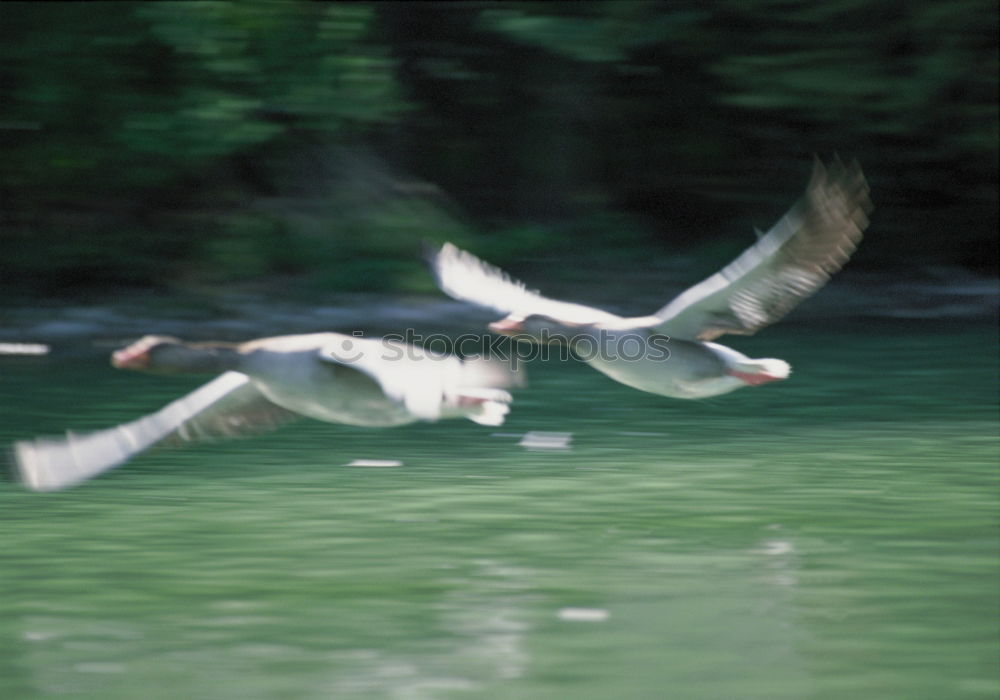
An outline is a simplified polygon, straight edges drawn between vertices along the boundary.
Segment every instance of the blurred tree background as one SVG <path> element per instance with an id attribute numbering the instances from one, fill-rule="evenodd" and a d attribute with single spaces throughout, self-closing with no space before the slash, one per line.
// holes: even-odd
<path id="1" fill-rule="evenodd" d="M 858 157 L 869 177 L 876 206 L 875 220 L 854 264 L 871 267 L 949 264 L 996 272 L 998 212 L 998 25 L 996 0 L 884 0 L 660 2 L 615 0 L 600 2 L 312 2 L 0 3 L 0 198 L 0 284 L 8 294 L 60 296 L 132 286 L 163 289 L 256 283 L 293 290 L 428 290 L 431 283 L 418 258 L 421 239 L 453 240 L 500 264 L 549 255 L 583 266 L 686 254 L 717 264 L 752 241 L 752 226 L 769 227 L 804 187 L 813 154 Z"/>

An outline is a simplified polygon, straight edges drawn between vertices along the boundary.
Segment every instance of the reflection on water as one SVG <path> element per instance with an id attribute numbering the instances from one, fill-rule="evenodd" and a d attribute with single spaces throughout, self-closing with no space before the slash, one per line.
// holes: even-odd
<path id="1" fill-rule="evenodd" d="M 497 681 L 522 678 L 528 666 L 529 658 L 525 645 L 525 635 L 530 626 L 526 620 L 527 596 L 530 589 L 530 572 L 489 560 L 476 560 L 470 575 L 447 580 L 455 586 L 434 605 L 433 625 L 438 638 L 407 653 L 368 650 L 355 671 L 341 674 L 333 680 L 334 696 L 378 697 L 382 695 L 403 698 L 435 698 L 448 691 L 483 691 Z"/>
<path id="2" fill-rule="evenodd" d="M 425 698 L 686 698 L 995 697 L 1000 689 L 997 665 L 998 507 L 995 330 L 987 325 L 948 329 L 886 325 L 824 332 L 790 327 L 733 343 L 744 351 L 787 358 L 797 370 L 790 381 L 703 402 L 680 402 L 635 392 L 581 366 L 538 366 L 502 431 L 446 423 L 373 431 L 304 421 L 256 439 L 150 453 L 100 479 L 65 494 L 29 494 L 10 486 L 1 489 L 0 697 Z M 197 384 L 189 380 L 118 373 L 90 362 L 0 357 L 3 441 L 71 429 L 100 428 L 146 413 Z M 567 449 L 528 449 L 520 443 L 529 435 L 573 434 Z M 403 464 L 389 468 L 348 467 L 354 461 Z"/>

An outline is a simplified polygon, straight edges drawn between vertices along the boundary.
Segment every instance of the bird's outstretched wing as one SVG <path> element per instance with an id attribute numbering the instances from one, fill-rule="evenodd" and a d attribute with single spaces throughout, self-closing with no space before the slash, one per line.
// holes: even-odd
<path id="1" fill-rule="evenodd" d="M 542 315 L 568 323 L 582 324 L 616 320 L 616 316 L 592 307 L 550 299 L 533 290 L 528 289 L 523 283 L 510 277 L 506 272 L 449 243 L 445 243 L 441 248 L 429 252 L 428 259 L 440 289 L 453 298 L 493 309 L 504 314 L 516 315 L 523 318 L 535 314 Z"/>
<path id="2" fill-rule="evenodd" d="M 804 195 L 767 233 L 722 270 L 685 291 L 649 318 L 648 325 L 657 332 L 683 339 L 710 340 L 726 333 L 749 335 L 776 321 L 817 290 L 848 260 L 868 224 L 868 215 L 872 209 L 867 182 L 858 164 L 853 162 L 846 166 L 837 157 L 827 167 L 817 159 Z"/>
<path id="3" fill-rule="evenodd" d="M 275 405 L 263 396 L 246 375 L 238 372 L 226 372 L 210 382 L 152 414 L 131 422 L 100 431 L 16 442 L 13 447 L 14 474 L 27 488 L 37 491 L 55 491 L 75 485 L 123 463 L 143 451 L 157 444 L 177 444 L 244 435 L 264 431 L 297 417 L 295 413 Z"/>

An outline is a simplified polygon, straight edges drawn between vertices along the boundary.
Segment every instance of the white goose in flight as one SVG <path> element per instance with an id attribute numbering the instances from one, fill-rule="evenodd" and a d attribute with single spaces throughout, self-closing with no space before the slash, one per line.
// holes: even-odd
<path id="1" fill-rule="evenodd" d="M 585 362 L 617 381 L 640 390 L 676 398 L 694 399 L 712 396 L 789 377 L 791 367 L 783 359 L 752 359 L 733 349 L 710 341 L 726 333 L 749 335 L 778 320 L 821 287 L 846 262 L 864 233 L 872 207 L 867 183 L 856 161 L 846 166 L 836 157 L 828 166 L 817 159 L 804 195 L 775 225 L 725 268 L 690 288 L 650 316 L 624 318 L 593 307 L 549 299 L 469 253 L 447 244 L 431 254 L 430 261 L 440 288 L 450 296 L 504 313 L 506 317 L 488 325 L 494 332 L 533 342 L 568 342 Z"/>
<path id="2" fill-rule="evenodd" d="M 366 339 L 331 332 L 266 338 L 239 344 L 217 343 L 187 343 L 165 336 L 147 336 L 112 355 L 112 364 L 117 368 L 166 373 L 219 374 L 215 379 L 156 412 L 128 423 L 96 432 L 22 441 L 14 444 L 14 463 L 18 478 L 31 490 L 52 491 L 72 486 L 120 464 L 152 446 L 235 436 L 267 430 L 302 415 L 327 422 L 373 427 L 387 427 L 446 418 L 464 418 L 490 426 L 502 425 L 512 397 L 505 389 L 520 383 L 520 376 L 498 361 L 438 354 L 401 342 L 385 339 Z"/>

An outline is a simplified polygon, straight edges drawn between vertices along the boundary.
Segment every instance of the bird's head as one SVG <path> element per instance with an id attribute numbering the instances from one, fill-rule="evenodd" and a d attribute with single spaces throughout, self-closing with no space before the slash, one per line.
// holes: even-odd
<path id="1" fill-rule="evenodd" d="M 128 346 L 113 353 L 110 362 L 115 368 L 160 373 L 215 373 L 229 368 L 224 360 L 231 354 L 224 348 L 225 344 L 209 343 L 186 343 L 174 337 L 154 335 L 147 335 Z"/>
<path id="2" fill-rule="evenodd" d="M 158 361 L 165 352 L 169 353 L 169 348 L 180 346 L 180 340 L 169 336 L 147 335 L 132 344 L 113 353 L 111 359 L 111 365 L 118 369 L 147 370 L 155 369 L 159 363 Z"/>

